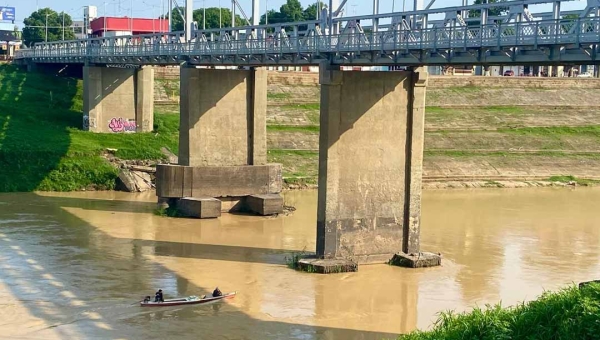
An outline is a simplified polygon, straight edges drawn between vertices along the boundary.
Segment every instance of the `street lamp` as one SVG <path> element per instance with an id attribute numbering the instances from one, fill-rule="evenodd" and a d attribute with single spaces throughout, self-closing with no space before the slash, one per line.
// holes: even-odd
<path id="1" fill-rule="evenodd" d="M 48 19 L 49 13 L 46 13 L 45 16 L 46 16 L 45 25 L 45 42 L 48 42 Z"/>
<path id="2" fill-rule="evenodd" d="M 265 18 L 265 24 L 268 25 L 268 0 L 266 0 Z"/>
<path id="3" fill-rule="evenodd" d="M 203 30 L 206 30 L 206 11 L 205 0 L 203 0 Z"/>
<path id="4" fill-rule="evenodd" d="M 62 13 L 62 41 L 66 40 L 65 39 L 65 32 L 64 15 L 64 10 Z"/>

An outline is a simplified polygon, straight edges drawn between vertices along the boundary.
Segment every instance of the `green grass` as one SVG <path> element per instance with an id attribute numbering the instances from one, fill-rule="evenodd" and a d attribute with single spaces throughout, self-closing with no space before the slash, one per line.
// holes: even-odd
<path id="1" fill-rule="evenodd" d="M 427 156 L 444 156 L 460 158 L 463 157 L 513 157 L 511 158 L 522 157 L 542 156 L 551 157 L 571 158 L 592 159 L 596 159 L 600 158 L 600 153 L 572 153 L 560 151 L 546 151 L 542 150 L 534 152 L 524 153 L 515 153 L 507 151 L 473 151 L 451 150 L 425 150 L 424 155 Z"/>
<path id="2" fill-rule="evenodd" d="M 292 97 L 292 94 L 290 93 L 273 93 L 269 92 L 267 95 L 267 98 L 276 100 L 277 99 L 281 100 L 282 99 L 288 99 Z"/>
<path id="3" fill-rule="evenodd" d="M 550 127 L 535 127 L 515 128 L 511 129 L 507 128 L 498 129 L 499 132 L 511 133 L 516 134 L 527 135 L 550 136 L 556 137 L 562 135 L 572 135 L 589 136 L 600 137 L 600 126 L 594 126 L 567 127 L 566 126 Z"/>
<path id="4" fill-rule="evenodd" d="M 399 337 L 399 340 L 469 340 L 473 339 L 488 340 L 504 339 L 519 340 L 560 340 L 575 339 L 579 340 L 598 339 L 600 334 L 600 284 L 590 284 L 579 289 L 573 286 L 558 292 L 545 292 L 535 301 L 520 304 L 514 307 L 504 308 L 500 305 L 488 306 L 484 309 L 478 308 L 468 313 L 456 314 L 452 312 L 445 312 L 441 314 L 435 325 L 433 330 L 426 332 L 417 332 Z"/>
<path id="5" fill-rule="evenodd" d="M 577 185 L 584 186 L 592 186 L 600 184 L 600 181 L 598 180 L 579 178 L 570 175 L 566 176 L 553 176 L 548 179 L 548 180 L 552 182 L 569 183 L 576 183 Z"/>
<path id="6" fill-rule="evenodd" d="M 305 184 L 316 184 L 318 173 L 318 151 L 298 150 L 285 150 L 276 149 L 268 151 L 268 161 L 271 163 L 279 163 L 283 165 L 283 176 L 286 183 L 291 184 L 296 184 L 300 185 Z"/>
<path id="7" fill-rule="evenodd" d="M 319 111 L 320 109 L 320 103 L 306 103 L 302 104 L 295 104 L 283 105 L 282 107 L 283 109 L 292 110 L 302 110 Z"/>
<path id="8" fill-rule="evenodd" d="M 159 151 L 164 146 L 177 153 L 178 131 L 179 119 L 177 115 L 156 115 L 155 120 L 155 132 L 140 134 L 98 134 L 82 131 L 82 82 L 76 79 L 59 77 L 37 73 L 25 73 L 10 65 L 0 65 L 0 170 L 0 192 L 29 191 L 39 190 L 46 191 L 68 191 L 84 189 L 114 189 L 117 170 L 111 166 L 101 157 L 103 150 L 110 148 L 117 149 L 116 156 L 123 159 L 161 159 L 165 157 Z"/>
<path id="9" fill-rule="evenodd" d="M 268 125 L 267 127 L 267 131 L 272 132 L 299 132 L 312 134 L 317 133 L 319 133 L 320 127 L 317 125 Z"/>

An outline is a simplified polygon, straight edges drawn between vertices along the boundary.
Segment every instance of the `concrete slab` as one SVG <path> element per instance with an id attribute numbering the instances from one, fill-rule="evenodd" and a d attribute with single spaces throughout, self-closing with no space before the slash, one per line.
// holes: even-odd
<path id="1" fill-rule="evenodd" d="M 441 254 L 437 254 L 424 252 L 413 254 L 405 254 L 403 253 L 395 254 L 393 258 L 389 262 L 391 265 L 408 268 L 423 268 L 439 266 L 441 265 Z"/>
<path id="2" fill-rule="evenodd" d="M 157 197 L 171 197 L 175 198 L 190 197 L 238 197 L 259 194 L 273 194 L 282 192 L 282 164 L 272 164 L 261 166 L 221 166 L 199 167 L 190 167 L 161 164 L 157 166 L 156 181 Z"/>
<path id="3" fill-rule="evenodd" d="M 221 216 L 221 201 L 217 199 L 210 197 L 204 198 L 200 198 L 186 197 L 178 200 L 177 205 L 177 211 L 186 217 L 191 217 L 203 219 L 216 218 Z"/>
<path id="4" fill-rule="evenodd" d="M 342 259 L 321 259 L 314 257 L 307 257 L 298 261 L 298 270 L 307 272 L 311 273 L 330 274 L 337 273 L 358 272 L 358 264 L 350 260 Z"/>
<path id="5" fill-rule="evenodd" d="M 246 203 L 247 209 L 254 213 L 265 216 L 273 215 L 283 213 L 283 197 L 278 194 L 265 194 L 263 195 L 253 195 L 246 197 Z"/>

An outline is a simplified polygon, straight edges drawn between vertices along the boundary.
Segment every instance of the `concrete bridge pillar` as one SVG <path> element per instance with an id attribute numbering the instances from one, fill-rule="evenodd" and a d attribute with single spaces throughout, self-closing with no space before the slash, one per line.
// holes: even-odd
<path id="1" fill-rule="evenodd" d="M 328 70 L 322 67 L 320 76 L 321 88 L 321 118 L 317 231 L 317 255 L 318 259 L 332 260 L 337 267 L 340 260 L 351 260 L 356 263 L 386 263 L 397 254 L 420 254 L 420 233 L 421 191 L 423 164 L 425 98 L 428 73 L 423 69 L 405 72 L 371 72 Z M 412 262 L 406 266 L 424 266 L 423 262 Z M 439 257 L 430 255 L 436 258 L 432 265 L 439 264 Z"/>
<path id="2" fill-rule="evenodd" d="M 223 211 L 249 210 L 266 215 L 281 212 L 283 207 L 283 201 L 279 194 L 282 188 L 281 164 L 267 164 L 266 112 L 267 104 L 267 70 L 260 68 L 243 70 L 201 69 L 183 66 L 181 72 L 180 106 L 181 110 L 179 154 L 178 166 L 162 165 L 157 168 L 157 194 L 161 200 L 168 198 L 180 199 L 186 197 L 218 197 L 224 202 Z"/>
<path id="3" fill-rule="evenodd" d="M 126 68 L 111 68 L 96 66 L 85 66 L 83 72 L 83 128 L 93 132 L 112 133 L 135 132 L 149 132 L 153 130 L 154 108 L 154 70 L 150 67 L 143 67 L 138 69 Z"/>

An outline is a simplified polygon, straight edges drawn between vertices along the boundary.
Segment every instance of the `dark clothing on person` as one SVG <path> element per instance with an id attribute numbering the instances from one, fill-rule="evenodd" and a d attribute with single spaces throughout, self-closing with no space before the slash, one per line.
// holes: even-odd
<path id="1" fill-rule="evenodd" d="M 222 296 L 222 292 L 217 288 L 213 291 L 213 297 L 217 297 Z"/>
<path id="2" fill-rule="evenodd" d="M 156 292 L 155 297 L 155 301 L 153 302 L 164 302 L 164 300 L 162 290 L 158 290 L 160 291 Z"/>

